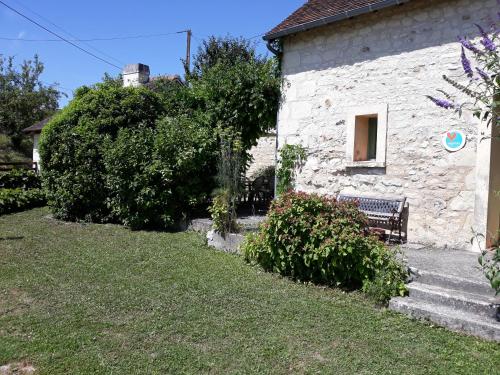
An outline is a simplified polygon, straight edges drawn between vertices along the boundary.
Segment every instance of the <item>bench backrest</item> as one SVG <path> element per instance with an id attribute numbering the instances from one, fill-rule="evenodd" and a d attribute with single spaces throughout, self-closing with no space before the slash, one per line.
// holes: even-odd
<path id="1" fill-rule="evenodd" d="M 339 194 L 336 200 L 341 201 L 357 202 L 359 205 L 359 209 L 365 213 L 369 212 L 387 214 L 401 214 L 403 210 L 406 201 L 405 197 L 388 198 L 384 197 L 373 197 L 361 196 L 346 194 Z"/>

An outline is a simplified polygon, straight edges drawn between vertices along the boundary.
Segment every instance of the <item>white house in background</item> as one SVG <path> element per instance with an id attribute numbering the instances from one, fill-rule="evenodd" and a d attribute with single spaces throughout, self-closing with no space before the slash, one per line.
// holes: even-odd
<path id="1" fill-rule="evenodd" d="M 33 138 L 33 152 L 32 156 L 33 166 L 38 172 L 40 169 L 39 142 L 40 135 L 43 128 L 50 120 L 52 116 L 38 122 L 31 126 L 27 128 L 23 129 L 23 132 L 32 136 Z"/>
<path id="2" fill-rule="evenodd" d="M 498 4 L 495 0 L 310 0 L 264 36 L 271 50 L 281 55 L 284 97 L 278 120 L 278 148 L 287 143 L 304 145 L 308 151 L 308 158 L 297 179 L 297 190 L 333 195 L 340 192 L 381 196 L 406 196 L 409 203 L 408 240 L 413 242 L 444 247 L 471 249 L 472 229 L 487 237 L 487 246 L 496 242 L 500 225 L 500 198 L 493 192 L 500 189 L 500 141 L 489 137 L 500 127 L 485 127 L 466 113 L 460 120 L 455 113 L 438 108 L 427 99 L 426 95 L 439 95 L 438 89 L 454 90 L 441 79 L 443 74 L 455 77 L 463 75 L 460 60 L 461 47 L 456 36 L 466 36 L 477 41 L 480 36 L 474 23 L 488 25 L 497 18 Z M 442 145 L 460 138 L 464 141 L 455 149 Z"/>

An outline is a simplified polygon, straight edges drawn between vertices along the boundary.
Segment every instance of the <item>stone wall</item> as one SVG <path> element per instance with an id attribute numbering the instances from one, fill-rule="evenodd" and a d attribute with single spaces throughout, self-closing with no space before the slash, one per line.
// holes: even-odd
<path id="1" fill-rule="evenodd" d="M 251 178 L 260 170 L 266 167 L 275 165 L 276 136 L 275 134 L 269 134 L 260 138 L 257 145 L 252 148 L 250 152 L 253 158 L 253 160 L 247 171 L 247 177 Z"/>
<path id="2" fill-rule="evenodd" d="M 300 143 L 308 149 L 308 160 L 297 180 L 297 190 L 333 194 L 344 191 L 381 195 L 406 195 L 409 203 L 408 241 L 468 249 L 473 223 L 476 167 L 477 123 L 467 113 L 460 119 L 452 112 L 436 108 L 425 96 L 444 88 L 454 92 L 441 78 L 442 74 L 456 77 L 461 75 L 459 35 L 479 36 L 473 23 L 487 23 L 496 16 L 496 0 L 415 0 L 407 4 L 304 32 L 285 38 L 283 62 L 285 100 L 280 111 L 278 129 L 280 146 L 286 143 Z M 348 115 L 354 110 L 365 105 L 372 106 L 387 105 L 387 135 L 385 167 L 367 168 L 350 168 L 346 153 Z M 466 133 L 468 141 L 464 149 L 455 153 L 446 152 L 441 143 L 442 135 L 450 129 L 459 129 Z"/>

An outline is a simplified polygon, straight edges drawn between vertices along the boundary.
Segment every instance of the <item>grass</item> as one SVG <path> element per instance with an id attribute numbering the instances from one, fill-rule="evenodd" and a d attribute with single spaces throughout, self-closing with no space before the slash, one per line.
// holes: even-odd
<path id="1" fill-rule="evenodd" d="M 192 233 L 133 232 L 115 225 L 89 225 L 57 222 L 49 217 L 46 208 L 0 217 L 0 364 L 24 362 L 33 366 L 39 374 L 272 373 L 397 374 L 494 374 L 500 367 L 500 345 L 437 328 L 376 307 L 362 295 L 295 283 L 249 266 L 239 257 L 217 252 L 206 247 L 202 238 Z"/>

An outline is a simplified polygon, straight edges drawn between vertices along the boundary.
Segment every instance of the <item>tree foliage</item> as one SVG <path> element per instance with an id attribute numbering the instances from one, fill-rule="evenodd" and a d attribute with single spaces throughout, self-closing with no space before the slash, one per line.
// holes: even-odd
<path id="1" fill-rule="evenodd" d="M 133 129 L 121 129 L 116 140 L 109 143 L 104 155 L 106 171 L 106 187 L 109 192 L 108 204 L 115 219 L 132 228 L 169 228 L 186 215 L 199 204 L 206 201 L 208 193 L 213 185 L 212 179 L 215 148 L 212 134 L 195 122 L 185 117 L 167 118 L 160 120 L 155 128 L 140 127 Z"/>
<path id="2" fill-rule="evenodd" d="M 228 66 L 219 63 L 207 71 L 200 79 L 193 82 L 193 91 L 195 96 L 202 104 L 203 109 L 207 115 L 213 128 L 221 127 L 225 129 L 230 128 L 241 135 L 241 141 L 245 152 L 255 145 L 260 137 L 275 126 L 280 94 L 280 80 L 276 70 L 276 64 L 274 60 L 270 60 L 263 63 L 254 61 L 245 63 L 239 63 Z"/>
<path id="3" fill-rule="evenodd" d="M 24 136 L 22 130 L 40 121 L 53 114 L 58 107 L 58 100 L 62 94 L 56 89 L 55 85 L 47 85 L 42 82 L 40 77 L 44 70 L 44 66 L 36 54 L 32 60 L 26 60 L 21 64 L 19 69 L 15 66 L 13 57 L 4 58 L 0 54 L 0 132 L 10 136 L 15 147 L 18 148 Z"/>
<path id="4" fill-rule="evenodd" d="M 44 184 L 47 189 L 47 198 L 53 212 L 57 217 L 68 220 L 84 220 L 100 222 L 108 220 L 110 211 L 106 201 L 109 195 L 106 185 L 103 156 L 106 143 L 114 140 L 120 129 L 133 128 L 138 126 L 153 127 L 157 118 L 163 114 L 163 108 L 160 98 L 149 90 L 143 89 L 114 87 L 113 85 L 99 84 L 94 87 L 83 87 L 76 91 L 75 97 L 66 108 L 56 115 L 43 131 L 40 143 L 40 151 L 42 162 Z"/>
<path id="5" fill-rule="evenodd" d="M 186 75 L 192 79 L 198 79 L 204 75 L 207 71 L 219 64 L 226 66 L 236 65 L 240 63 L 246 63 L 258 61 L 264 61 L 264 59 L 257 54 L 255 47 L 250 41 L 243 38 L 228 37 L 219 37 L 211 36 L 202 42 L 197 51 L 193 59 L 193 69 Z"/>
<path id="6" fill-rule="evenodd" d="M 102 83 L 78 89 L 72 102 L 52 120 L 42 134 L 41 151 L 44 185 L 47 189 L 49 204 L 57 217 L 69 220 L 86 220 L 98 222 L 117 221 L 134 228 L 171 226 L 201 203 L 205 203 L 215 186 L 217 165 L 218 146 L 227 134 L 237 135 L 239 144 L 237 157 L 243 157 L 261 135 L 274 126 L 279 102 L 280 82 L 276 60 L 257 57 L 254 47 L 242 39 L 220 39 L 210 38 L 195 58 L 195 73 L 187 75 L 187 82 L 182 84 L 167 77 L 156 79 L 142 88 L 121 88 L 117 79 L 107 76 Z M 238 174 L 244 170 L 238 167 L 232 174 Z"/>

